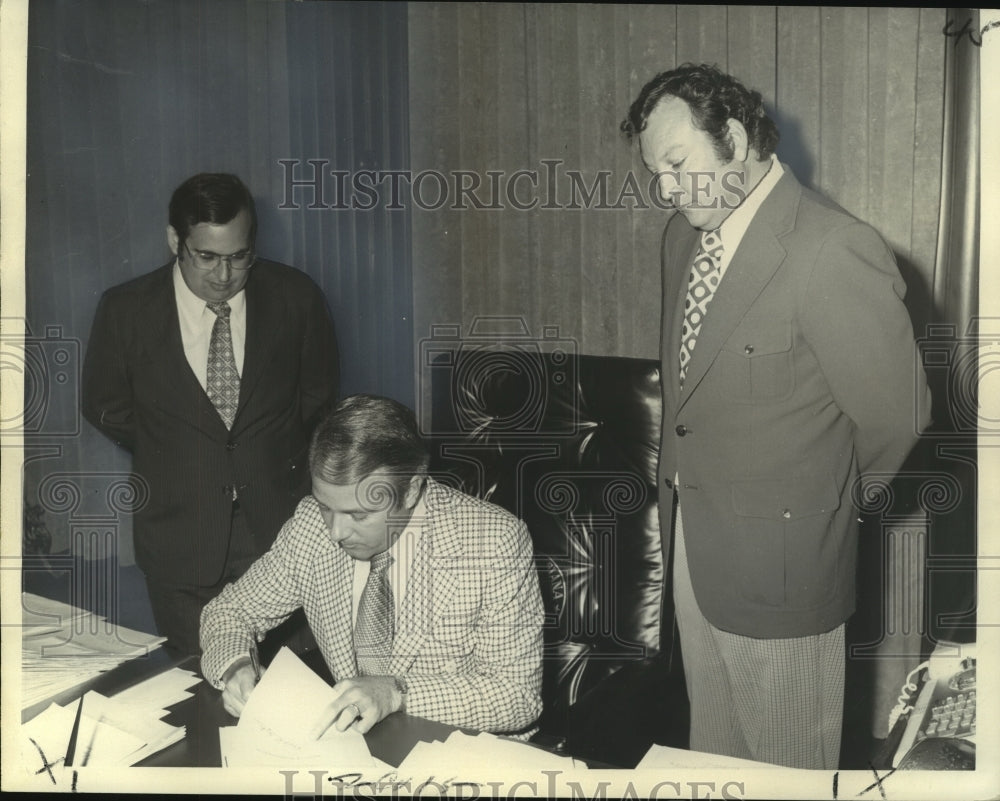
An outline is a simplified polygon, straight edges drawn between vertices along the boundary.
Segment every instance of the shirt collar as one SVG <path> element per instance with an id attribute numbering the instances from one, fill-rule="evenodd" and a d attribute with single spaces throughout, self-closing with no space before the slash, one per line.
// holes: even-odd
<path id="1" fill-rule="evenodd" d="M 768 171 L 739 206 L 722 222 L 718 230 L 725 252 L 732 254 L 741 241 L 753 218 L 767 197 L 783 175 L 783 169 L 776 155 L 772 154 Z"/>

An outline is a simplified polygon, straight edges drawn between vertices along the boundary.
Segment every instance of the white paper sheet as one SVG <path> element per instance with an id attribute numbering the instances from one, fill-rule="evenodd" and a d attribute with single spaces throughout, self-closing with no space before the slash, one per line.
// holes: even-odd
<path id="1" fill-rule="evenodd" d="M 355 731 L 339 732 L 332 726 L 319 741 L 309 735 L 321 727 L 324 709 L 333 698 L 332 688 L 327 684 L 287 648 L 281 648 L 251 694 L 236 726 L 221 728 L 219 735 L 223 766 L 306 765 L 358 769 L 369 769 L 375 766 L 363 736 Z"/>
<path id="2" fill-rule="evenodd" d="M 94 692 L 84 695 L 74 759 L 74 767 L 112 766 L 131 765 L 183 738 L 186 729 L 169 725 L 159 719 L 161 710 L 120 703 Z M 35 765 L 42 773 L 49 767 L 64 763 L 79 701 L 74 701 L 64 707 L 54 704 L 21 727 L 21 752 L 25 765 Z"/>
<path id="3" fill-rule="evenodd" d="M 113 696 L 117 702 L 135 705 L 146 708 L 163 710 L 192 696 L 188 689 L 201 681 L 200 677 L 194 672 L 181 668 L 174 668 L 124 690 Z"/>
<path id="4" fill-rule="evenodd" d="M 77 686 L 134 657 L 144 655 L 166 640 L 162 637 L 110 624 L 105 618 L 67 604 L 28 593 L 22 593 L 21 663 L 22 675 L 22 710 Z"/>
<path id="5" fill-rule="evenodd" d="M 465 781 L 485 781 L 504 773 L 532 773 L 548 770 L 567 772 L 587 769 L 585 764 L 518 741 L 504 739 L 488 733 L 472 736 L 456 731 L 443 742 L 418 743 L 398 768 L 399 776 L 425 777 L 430 776 L 460 778 Z"/>
<path id="6" fill-rule="evenodd" d="M 778 766 L 750 760 L 658 745 L 654 744 L 639 763 L 637 769 L 662 768 L 679 769 L 694 769 L 709 768 L 718 769 L 777 768 Z M 780 768 L 784 771 L 796 771 L 790 768 Z M 808 771 L 802 771 L 806 775 L 813 775 Z"/>

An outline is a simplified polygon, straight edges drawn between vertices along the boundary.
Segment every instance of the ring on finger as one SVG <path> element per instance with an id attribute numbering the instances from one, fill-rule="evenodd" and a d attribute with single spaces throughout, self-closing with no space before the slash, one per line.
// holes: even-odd
<path id="1" fill-rule="evenodd" d="M 359 706 L 354 703 L 350 703 L 346 709 L 354 708 L 356 714 L 352 715 L 352 719 L 356 719 L 361 717 L 361 711 Z"/>

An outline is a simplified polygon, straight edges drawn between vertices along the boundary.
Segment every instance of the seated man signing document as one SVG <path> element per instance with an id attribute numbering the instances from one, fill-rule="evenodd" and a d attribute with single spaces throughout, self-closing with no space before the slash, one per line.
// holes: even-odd
<path id="1" fill-rule="evenodd" d="M 449 724 L 511 735 L 529 730 L 541 712 L 542 607 L 531 542 L 525 525 L 502 509 L 441 485 L 426 475 L 429 458 L 411 410 L 389 399 L 360 394 L 343 400 L 315 429 L 308 457 L 313 488 L 281 530 L 272 548 L 206 606 L 201 619 L 202 670 L 205 678 L 222 691 L 225 709 L 238 717 L 256 682 L 254 644 L 301 606 L 336 683 L 326 719 L 341 732 L 352 727 L 362 734 L 397 710 Z"/>

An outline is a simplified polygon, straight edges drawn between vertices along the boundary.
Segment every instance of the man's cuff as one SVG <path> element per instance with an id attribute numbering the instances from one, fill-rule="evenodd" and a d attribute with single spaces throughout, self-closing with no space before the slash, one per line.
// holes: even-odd
<path id="1" fill-rule="evenodd" d="M 400 703 L 396 711 L 403 713 L 406 713 L 408 697 L 408 684 L 405 677 L 397 675 L 393 677 L 395 688 L 400 696 Z"/>
<path id="2" fill-rule="evenodd" d="M 227 663 L 221 672 L 218 678 L 212 678 L 211 682 L 214 687 L 219 690 L 223 690 L 227 682 L 238 669 L 244 665 L 248 665 L 252 664 L 250 655 L 242 654 L 235 657 Z"/>

